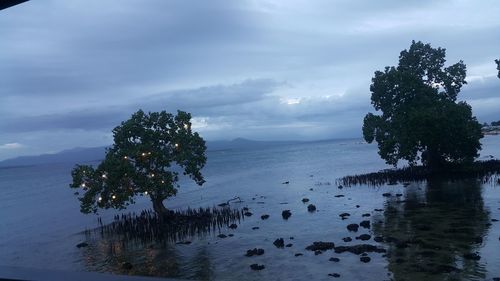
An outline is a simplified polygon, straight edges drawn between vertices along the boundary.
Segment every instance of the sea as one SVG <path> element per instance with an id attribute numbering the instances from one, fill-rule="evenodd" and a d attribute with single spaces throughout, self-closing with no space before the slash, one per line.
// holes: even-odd
<path id="1" fill-rule="evenodd" d="M 116 247 L 115 241 L 88 237 L 84 232 L 98 227 L 98 219 L 109 224 L 117 214 L 151 209 L 150 201 L 142 196 L 126 210 L 103 210 L 97 214 L 82 214 L 73 189 L 69 188 L 72 165 L 66 163 L 0 168 L 0 265 L 67 271 L 93 271 L 117 274 L 171 277 L 195 280 L 397 280 L 492 280 L 500 274 L 500 186 L 475 180 L 404 183 L 376 186 L 356 186 L 339 188 L 336 180 L 346 175 L 361 174 L 391 168 L 378 156 L 376 144 L 368 144 L 360 139 L 337 140 L 293 143 L 264 147 L 224 149 L 207 152 L 208 161 L 202 172 L 207 183 L 200 187 L 188 179 L 181 179 L 178 195 L 165 201 L 166 207 L 173 210 L 215 206 L 236 197 L 242 201 L 229 203 L 234 208 L 248 208 L 253 215 L 243 219 L 236 229 L 225 228 L 189 238 L 190 244 L 151 244 L 132 247 Z M 305 249 L 315 241 L 332 242 L 337 246 L 372 245 L 385 249 L 385 253 L 369 252 L 359 255 L 348 252 L 338 253 L 332 250 L 316 252 Z M 500 159 L 500 136 L 485 136 L 479 160 Z M 348 231 L 346 225 L 363 221 L 370 221 L 370 228 L 360 227 L 357 232 Z M 247 249 L 264 248 L 264 255 L 245 257 Z M 272 243 L 282 237 L 287 247 L 279 248 Z M 282 210 L 290 210 L 291 216 L 287 221 L 281 217 Z M 251 264 L 265 265 L 262 270 L 251 270 Z M 307 204 L 314 204 L 317 210 L 309 213 Z M 362 241 L 361 234 L 368 234 L 370 238 Z M 88 243 L 87 247 L 75 247 L 82 242 Z M 223 239 L 217 234 L 233 234 Z M 263 214 L 269 215 L 269 219 L 261 220 Z M 341 213 L 350 213 L 342 220 Z M 124 267 L 124 262 L 133 266 Z"/>

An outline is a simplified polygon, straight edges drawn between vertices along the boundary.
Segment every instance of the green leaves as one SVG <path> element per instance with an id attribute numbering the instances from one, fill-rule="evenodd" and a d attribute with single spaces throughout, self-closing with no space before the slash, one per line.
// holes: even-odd
<path id="1" fill-rule="evenodd" d="M 495 61 L 496 65 L 497 63 L 497 68 L 498 72 L 497 77 L 500 78 L 500 59 L 496 60 Z"/>
<path id="2" fill-rule="evenodd" d="M 375 115 L 369 112 L 365 117 L 363 127 L 363 137 L 368 142 L 377 141 L 380 155 L 388 164 L 397 165 L 399 160 L 405 160 L 414 165 L 420 160 L 428 166 L 439 166 L 448 162 L 470 163 L 477 156 L 477 152 L 481 147 L 479 140 L 482 136 L 479 123 L 472 115 L 470 106 L 464 102 L 456 103 L 456 97 L 465 83 L 466 71 L 466 65 L 461 61 L 448 67 L 444 67 L 445 59 L 445 49 L 440 48 L 434 49 L 428 44 L 413 41 L 409 49 L 401 52 L 398 67 L 386 67 L 384 71 L 376 71 L 370 87 L 372 94 L 371 99 L 375 110 L 382 111 L 381 115 Z"/>
<path id="3" fill-rule="evenodd" d="M 122 209 L 135 202 L 134 197 L 138 195 L 149 196 L 154 203 L 155 210 L 161 212 L 164 208 L 162 202 L 166 198 L 176 195 L 180 171 L 191 178 L 198 184 L 202 185 L 204 181 L 201 171 L 206 162 L 205 152 L 206 148 L 204 140 L 197 133 L 193 133 L 191 129 L 190 114 L 179 110 L 176 116 L 164 111 L 160 112 L 145 113 L 140 109 L 119 126 L 113 129 L 114 143 L 112 147 L 107 150 L 105 159 L 95 168 L 90 166 L 78 165 L 72 170 L 73 182 L 70 187 L 83 190 L 83 196 L 79 198 L 81 205 L 81 211 L 85 213 L 96 212 L 100 208 L 113 208 Z"/>

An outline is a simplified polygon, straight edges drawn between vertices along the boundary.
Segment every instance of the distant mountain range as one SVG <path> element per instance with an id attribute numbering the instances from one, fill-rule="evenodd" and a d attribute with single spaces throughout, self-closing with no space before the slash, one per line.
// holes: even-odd
<path id="1" fill-rule="evenodd" d="M 79 147 L 77 148 L 71 149 L 52 154 L 45 154 L 33 156 L 23 156 L 4 160 L 0 162 L 0 167 L 30 166 L 35 165 L 47 164 L 62 163 L 72 163 L 72 164 L 89 162 L 103 159 L 105 152 L 106 147 L 99 147 L 83 148 Z"/>
<path id="2" fill-rule="evenodd" d="M 71 149 L 52 154 L 45 154 L 33 156 L 23 156 L 0 161 L 0 167 L 30 166 L 35 165 L 61 163 L 66 163 L 73 164 L 91 162 L 101 160 L 104 158 L 106 147 L 99 147 L 83 148 L 79 147 L 77 148 Z M 207 142 L 207 150 L 210 151 L 230 150 L 239 149 L 251 149 L 300 143 L 297 141 L 256 141 L 240 138 L 229 141 L 213 141 Z"/>

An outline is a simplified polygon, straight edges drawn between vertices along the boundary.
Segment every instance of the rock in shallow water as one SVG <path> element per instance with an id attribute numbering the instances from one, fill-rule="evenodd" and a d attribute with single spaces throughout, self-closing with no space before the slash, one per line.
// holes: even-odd
<path id="1" fill-rule="evenodd" d="M 268 219 L 270 216 L 267 214 L 265 214 L 261 216 L 261 219 L 264 220 Z"/>
<path id="2" fill-rule="evenodd" d="M 352 240 L 352 238 L 350 237 L 345 237 L 341 239 L 345 242 L 351 242 Z"/>
<path id="3" fill-rule="evenodd" d="M 309 204 L 308 207 L 307 206 L 309 212 L 312 212 L 316 211 L 316 206 L 312 204 Z"/>
<path id="4" fill-rule="evenodd" d="M 371 239 L 371 235 L 367 234 L 363 234 L 355 238 L 358 240 L 366 241 L 370 239 Z"/>
<path id="5" fill-rule="evenodd" d="M 287 220 L 292 214 L 290 210 L 284 210 L 283 212 L 282 210 L 282 215 L 283 219 Z"/>
<path id="6" fill-rule="evenodd" d="M 255 264 L 251 264 L 250 267 L 252 270 L 261 270 L 265 269 L 265 266 L 263 265 Z"/>
<path id="7" fill-rule="evenodd" d="M 335 278 L 339 278 L 341 275 L 337 273 L 330 273 L 327 275 Z"/>
<path id="8" fill-rule="evenodd" d="M 284 248 L 284 239 L 282 238 L 278 238 L 280 239 L 276 239 L 273 243 L 277 248 Z"/>
<path id="9" fill-rule="evenodd" d="M 360 245 L 348 246 L 338 246 L 334 249 L 336 253 L 351 252 L 351 253 L 359 255 L 363 253 L 368 252 L 384 253 L 387 251 L 383 248 L 381 248 L 373 245 L 367 244 L 358 244 Z"/>
<path id="10" fill-rule="evenodd" d="M 249 257 L 257 255 L 263 255 L 264 253 L 264 249 L 259 248 L 255 248 L 253 249 L 247 250 L 247 254 L 246 252 L 245 256 Z"/>
<path id="11" fill-rule="evenodd" d="M 347 224 L 347 229 L 350 231 L 357 232 L 359 227 L 359 225 L 357 224 L 349 224 L 348 226 Z"/>
<path id="12" fill-rule="evenodd" d="M 87 247 L 88 245 L 88 243 L 84 242 L 82 242 L 76 245 L 77 248 Z"/>
<path id="13" fill-rule="evenodd" d="M 370 229 L 371 226 L 370 221 L 366 220 L 364 222 L 363 220 L 360 224 L 361 227 L 368 229 Z"/>
<path id="14" fill-rule="evenodd" d="M 371 260 L 371 258 L 367 256 L 362 256 L 364 257 L 360 257 L 360 261 L 366 263 L 370 262 Z"/>
<path id="15" fill-rule="evenodd" d="M 332 242 L 325 242 L 319 241 L 317 242 L 313 242 L 313 244 L 306 247 L 306 250 L 315 251 L 324 251 L 335 248 L 335 244 Z"/>
<path id="16" fill-rule="evenodd" d="M 339 258 L 333 257 L 328 260 L 334 262 L 338 262 L 341 260 Z"/>

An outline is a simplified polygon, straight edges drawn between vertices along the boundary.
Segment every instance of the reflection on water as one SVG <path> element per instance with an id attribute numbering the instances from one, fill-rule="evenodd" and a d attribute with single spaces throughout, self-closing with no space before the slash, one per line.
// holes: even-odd
<path id="1" fill-rule="evenodd" d="M 448 182 L 436 181 L 426 184 L 413 184 L 407 187 L 404 199 L 393 199 L 387 201 L 382 215 L 373 217 L 373 230 L 375 235 L 383 237 L 386 246 L 388 250 L 387 258 L 389 271 L 393 274 L 395 280 L 484 280 L 486 271 L 485 265 L 474 255 L 481 245 L 490 225 L 489 213 L 485 209 L 481 192 L 481 185 L 473 180 L 456 182 Z"/>
<path id="2" fill-rule="evenodd" d="M 411 184 L 406 187 L 390 187 L 394 191 L 405 193 L 398 196 L 389 197 L 365 208 L 375 208 L 380 211 L 372 211 L 372 227 L 370 231 L 373 238 L 365 243 L 385 247 L 387 251 L 385 256 L 370 255 L 373 260 L 370 264 L 360 264 L 358 256 L 348 253 L 335 255 L 342 261 L 334 265 L 328 261 L 331 255 L 317 256 L 303 252 L 305 256 L 300 260 L 293 254 L 304 250 L 300 243 L 308 243 L 323 233 L 332 233 L 323 237 L 340 245 L 357 245 L 361 241 L 342 243 L 342 237 L 346 235 L 345 225 L 352 222 L 339 219 L 327 224 L 319 223 L 337 216 L 340 209 L 334 207 L 312 215 L 318 220 L 304 221 L 293 230 L 286 230 L 289 234 L 299 238 L 308 235 L 308 240 L 293 240 L 296 245 L 288 255 L 272 246 L 272 237 L 268 233 L 279 233 L 289 223 L 280 219 L 267 225 L 269 232 L 254 232 L 241 241 L 236 238 L 218 239 L 214 233 L 203 236 L 191 237 L 192 244 L 175 244 L 171 242 L 141 243 L 123 241 L 116 237 L 103 240 L 98 236 L 84 252 L 87 270 L 105 271 L 123 274 L 173 277 L 197 280 L 254 280 L 258 279 L 277 280 L 285 273 L 270 268 L 274 264 L 278 264 L 297 280 L 311 279 L 328 280 L 326 272 L 330 271 L 341 272 L 343 276 L 355 277 L 358 271 L 372 273 L 366 280 L 378 280 L 385 275 L 394 280 L 483 280 L 489 275 L 486 260 L 478 258 L 490 228 L 490 215 L 482 197 L 482 184 L 472 180 L 453 182 L 434 181 L 427 183 Z M 266 252 L 261 261 L 270 267 L 262 272 L 251 272 L 247 264 L 257 261 L 243 256 L 243 252 L 255 245 L 264 245 Z M 379 194 L 383 191 L 367 187 L 350 190 L 353 200 L 369 193 Z M 351 217 L 365 213 L 369 210 L 355 208 Z M 324 200 L 336 200 L 327 192 Z M 243 222 L 235 233 L 248 222 Z M 354 204 L 359 202 L 346 198 Z M 331 232 L 332 227 L 337 231 Z"/>

